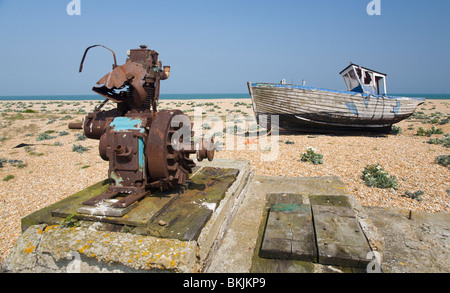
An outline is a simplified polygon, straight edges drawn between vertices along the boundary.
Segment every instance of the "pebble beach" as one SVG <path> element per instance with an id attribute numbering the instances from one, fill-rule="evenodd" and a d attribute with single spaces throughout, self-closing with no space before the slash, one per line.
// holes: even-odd
<path id="1" fill-rule="evenodd" d="M 340 135 L 280 133 L 279 137 L 271 136 L 258 137 L 251 134 L 257 133 L 251 99 L 235 99 L 203 100 L 163 100 L 159 102 L 159 109 L 180 109 L 190 116 L 195 124 L 196 137 L 203 132 L 214 133 L 219 149 L 215 154 L 215 158 L 243 159 L 249 161 L 256 175 L 297 177 L 337 176 L 347 185 L 347 190 L 363 206 L 391 207 L 415 211 L 424 211 L 432 213 L 448 213 L 450 209 L 450 167 L 436 162 L 437 157 L 450 155 L 449 141 L 450 127 L 450 100 L 428 100 L 418 108 L 413 116 L 396 124 L 400 133 L 381 135 Z M 100 158 L 98 151 L 98 140 L 86 139 L 82 130 L 68 130 L 68 122 L 81 121 L 101 101 L 0 101 L 0 266 L 21 234 L 21 219 L 29 214 L 69 196 L 108 177 L 108 163 Z M 363 169 L 370 164 L 378 164 L 398 181 L 397 188 L 380 188 L 367 186 L 362 178 Z M 309 147 L 323 156 L 323 162 L 317 165 L 300 160 Z M 227 126 L 231 118 L 239 122 L 237 128 Z M 414 198 L 407 195 L 420 191 L 421 196 Z M 108 102 L 104 109 L 113 109 L 114 103 Z M 21 143 L 27 146 L 18 147 Z"/>

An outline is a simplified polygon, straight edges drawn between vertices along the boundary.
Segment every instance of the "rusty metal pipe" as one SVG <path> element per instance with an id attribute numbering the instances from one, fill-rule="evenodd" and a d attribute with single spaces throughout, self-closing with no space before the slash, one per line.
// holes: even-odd
<path id="1" fill-rule="evenodd" d="M 121 154 L 125 152 L 125 148 L 123 146 L 119 145 L 115 147 L 115 150 L 117 154 Z"/>
<path id="2" fill-rule="evenodd" d="M 198 161 L 201 161 L 206 158 L 210 161 L 212 161 L 214 157 L 215 149 L 214 141 L 212 139 L 210 140 L 206 140 L 202 138 L 197 139 L 196 148 L 196 156 Z"/>
<path id="3" fill-rule="evenodd" d="M 83 129 L 83 123 L 81 122 L 71 122 L 68 124 L 68 128 L 71 129 Z"/>

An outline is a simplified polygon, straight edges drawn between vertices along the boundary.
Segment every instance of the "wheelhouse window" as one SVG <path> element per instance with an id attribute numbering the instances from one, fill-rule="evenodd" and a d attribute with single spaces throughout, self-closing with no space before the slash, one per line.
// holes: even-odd
<path id="1" fill-rule="evenodd" d="M 372 79 L 372 74 L 369 72 L 368 71 L 364 71 L 364 84 L 369 85 L 373 84 L 372 83 L 373 77 Z"/>
<path id="2" fill-rule="evenodd" d="M 375 76 L 375 80 L 377 91 L 379 95 L 385 95 L 387 94 L 386 89 L 385 77 L 383 76 Z"/>
<path id="3" fill-rule="evenodd" d="M 354 71 L 352 70 L 348 72 L 349 83 L 348 90 L 352 90 L 359 86 L 359 81 Z"/>

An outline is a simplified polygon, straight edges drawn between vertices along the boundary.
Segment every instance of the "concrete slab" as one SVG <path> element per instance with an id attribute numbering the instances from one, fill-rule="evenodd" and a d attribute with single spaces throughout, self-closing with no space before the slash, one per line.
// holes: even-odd
<path id="1" fill-rule="evenodd" d="M 347 192 L 345 185 L 339 178 L 334 176 L 320 177 L 284 177 L 254 176 L 248 188 L 247 194 L 239 207 L 238 211 L 231 224 L 223 241 L 210 265 L 206 271 L 216 273 L 276 272 L 316 272 L 327 271 L 327 267 L 309 262 L 286 260 L 281 261 L 277 260 L 264 259 L 258 256 L 258 251 L 261 244 L 262 236 L 261 229 L 265 224 L 264 220 L 267 216 L 268 211 L 266 207 L 266 195 L 272 193 L 291 193 L 303 195 L 303 204 L 309 204 L 308 196 L 315 195 L 340 196 L 350 196 Z M 339 268 L 338 270 L 345 271 L 345 268 Z M 254 262 L 255 258 L 262 262 Z M 252 268 L 252 263 L 256 264 Z"/>
<path id="2" fill-rule="evenodd" d="M 332 196 L 324 195 L 312 195 L 308 196 L 309 201 L 311 205 L 333 206 L 340 207 L 346 207 L 350 209 L 353 209 L 352 205 L 350 202 L 348 194 L 346 195 L 330 195 Z"/>
<path id="3" fill-rule="evenodd" d="M 392 208 L 370 207 L 364 207 L 366 212 L 378 230 L 383 236 L 385 244 L 384 249 L 379 251 L 382 259 L 381 266 L 382 271 L 386 273 L 450 273 L 450 213 L 430 213 L 418 211 L 413 211 L 410 218 L 409 210 L 401 210 Z"/>
<path id="4" fill-rule="evenodd" d="M 104 271 L 139 272 L 143 271 L 176 272 L 213 272 L 224 273 L 257 272 L 350 272 L 355 270 L 347 267 L 323 265 L 309 261 L 269 259 L 263 258 L 258 255 L 269 210 L 274 213 L 284 213 L 281 217 L 298 208 L 318 203 L 349 207 L 359 215 L 363 215 L 363 232 L 370 231 L 370 222 L 364 209 L 355 204 L 355 200 L 347 191 L 344 183 L 337 177 L 315 177 L 305 178 L 254 176 L 247 161 L 237 160 L 216 159 L 212 162 L 202 162 L 198 164 L 200 168 L 210 167 L 239 169 L 236 179 L 218 202 L 213 206 L 209 201 L 203 206 L 209 208 L 211 212 L 199 234 L 194 237 L 178 239 L 154 237 L 148 234 L 148 225 L 129 226 L 125 223 L 85 221 L 74 222 L 69 221 L 62 225 L 57 224 L 63 219 L 53 216 L 51 211 L 67 209 L 73 202 L 82 203 L 90 193 L 101 193 L 107 189 L 109 182 L 101 182 L 91 187 L 89 192 L 80 192 L 72 197 L 33 214 L 33 217 L 26 217 L 22 222 L 24 233 L 18 241 L 13 254 L 5 262 L 4 270 L 10 272 L 30 271 L 55 272 L 69 269 L 78 256 L 81 263 L 81 272 Z M 149 224 L 149 219 L 154 220 L 164 212 L 152 213 L 148 206 L 138 205 L 135 209 L 140 210 L 141 220 Z M 159 198 L 146 197 L 152 205 L 167 207 L 178 197 L 160 196 Z M 280 203 L 266 201 L 266 195 L 271 193 L 287 194 Z M 148 256 L 150 247 L 171 252 L 171 254 L 152 253 L 156 258 Z M 171 222 L 161 218 L 157 228 L 164 227 Z M 291 194 L 301 195 L 301 203 L 292 200 Z M 137 259 L 143 256 L 148 257 L 142 262 L 134 262 L 133 255 Z M 295 222 L 299 219 L 286 219 L 286 222 Z M 121 253 L 124 257 L 120 257 L 120 251 L 131 251 L 131 253 Z M 295 242 L 291 247 L 291 251 L 296 251 Z M 106 235 L 115 235 L 110 240 Z M 67 233 L 73 233 L 74 237 L 69 237 Z M 71 258 L 66 254 L 72 250 Z M 159 249 L 159 240 L 163 240 Z M 139 255 L 141 249 L 145 255 Z M 101 243 L 102 236 L 106 242 Z M 146 246 L 139 245 L 146 242 Z"/>
<path id="5" fill-rule="evenodd" d="M 12 250 L 2 268 L 2 272 L 39 273 L 58 273 L 73 272 L 78 273 L 119 272 L 175 272 L 190 273 L 198 271 L 198 262 L 197 258 L 198 248 L 196 241 L 183 241 L 124 233 L 95 230 L 92 226 L 85 226 L 68 228 L 58 225 L 51 226 L 43 224 L 33 226 L 26 230 Z"/>
<path id="6" fill-rule="evenodd" d="M 222 168 L 234 168 L 240 171 L 234 183 L 228 189 L 220 205 L 216 207 L 214 212 L 211 217 L 202 230 L 197 240 L 199 244 L 199 251 L 198 256 L 202 266 L 201 271 L 206 272 L 214 257 L 217 257 L 219 247 L 224 243 L 224 238 L 229 229 L 231 223 L 247 194 L 248 189 L 253 176 L 253 172 L 248 161 L 242 160 L 214 159 L 212 162 L 206 161 L 196 163 L 201 167 L 216 166 Z"/>
<path id="7" fill-rule="evenodd" d="M 7 258 L 2 269 L 6 272 L 64 272 L 72 269 L 74 262 L 81 272 L 203 272 L 215 254 L 239 205 L 242 201 L 252 173 L 248 162 L 232 160 L 216 160 L 205 164 L 199 163 L 200 169 L 212 167 L 224 170 L 230 166 L 238 170 L 237 175 L 222 194 L 211 202 L 199 192 L 193 197 L 203 209 L 208 211 L 203 227 L 195 235 L 195 240 L 184 240 L 151 236 L 147 234 L 147 227 L 129 226 L 125 223 L 77 220 L 71 217 L 59 225 L 62 219 L 51 214 L 56 210 L 73 209 L 70 205 L 74 203 L 80 204 L 93 193 L 101 193 L 107 189 L 109 182 L 101 182 L 71 197 L 26 217 L 22 223 L 25 232 L 17 241 L 12 253 Z M 221 186 L 226 180 L 217 174 L 213 185 Z M 139 211 L 141 204 L 123 217 L 127 217 L 137 209 L 142 216 L 146 210 Z M 183 218 L 164 223 L 157 221 L 163 227 L 184 219 Z M 151 217 L 156 219 L 162 212 Z"/>

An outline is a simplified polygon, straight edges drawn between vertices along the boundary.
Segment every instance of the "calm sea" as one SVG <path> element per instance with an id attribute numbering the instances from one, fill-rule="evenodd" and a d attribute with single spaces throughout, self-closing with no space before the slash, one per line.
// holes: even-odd
<path id="1" fill-rule="evenodd" d="M 160 94 L 160 100 L 180 100 L 203 99 L 249 99 L 250 97 L 248 93 L 239 94 L 233 93 L 228 94 Z M 99 95 L 44 95 L 40 96 L 0 96 L 0 100 L 63 100 L 70 100 L 74 101 L 83 100 L 104 100 L 105 98 Z"/>
<path id="2" fill-rule="evenodd" d="M 180 100 L 203 99 L 249 99 L 250 97 L 248 93 L 232 93 L 228 94 L 160 94 L 160 100 Z M 70 100 L 74 101 L 83 100 L 104 100 L 104 97 L 97 95 L 44 95 L 40 96 L 0 96 L 0 101 L 11 100 Z M 445 100 L 450 99 L 450 94 L 393 94 L 390 96 L 417 97 L 424 97 L 427 99 L 434 99 Z"/>
<path id="3" fill-rule="evenodd" d="M 389 96 L 393 96 L 412 97 L 419 97 L 429 99 L 445 100 L 450 99 L 450 94 L 393 94 Z"/>

